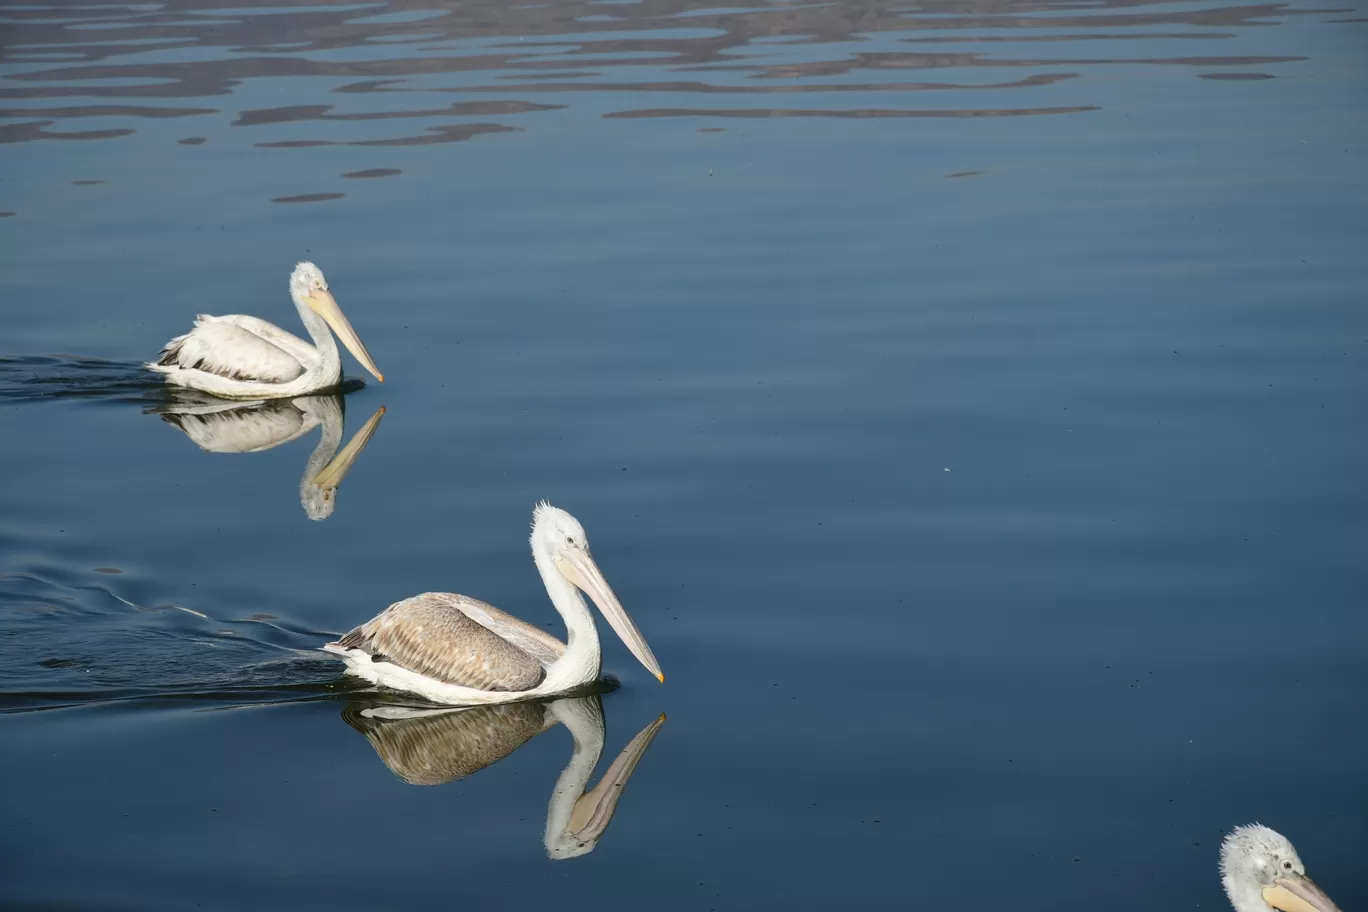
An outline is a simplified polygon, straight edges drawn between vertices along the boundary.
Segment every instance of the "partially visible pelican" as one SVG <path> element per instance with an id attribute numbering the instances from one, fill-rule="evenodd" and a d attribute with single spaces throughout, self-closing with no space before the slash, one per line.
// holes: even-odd
<path id="1" fill-rule="evenodd" d="M 591 791 L 584 791 L 604 749 L 605 727 L 601 702 L 597 694 L 545 703 L 529 702 L 470 708 L 421 710 L 394 706 L 361 707 L 353 704 L 342 713 L 348 725 L 365 735 L 382 761 L 401 779 L 413 785 L 438 785 L 461 779 L 510 755 L 528 740 L 559 723 L 564 723 L 573 738 L 572 756 L 557 780 L 549 803 L 543 842 L 549 858 L 561 860 L 592 852 L 608 826 L 631 775 L 666 718 L 662 715 L 645 727 L 621 751 Z"/>
<path id="2" fill-rule="evenodd" d="M 665 677 L 644 638 L 620 604 L 591 555 L 584 528 L 567 512 L 542 501 L 536 506 L 530 541 L 534 559 L 551 601 L 566 623 L 569 644 L 482 601 L 452 593 L 424 593 L 396 603 L 323 649 L 345 657 L 349 671 L 372 682 L 449 704 L 491 704 L 560 695 L 599 679 L 602 655 L 596 626 L 579 590 L 588 594 L 635 657 L 663 683 Z"/>
<path id="3" fill-rule="evenodd" d="M 337 488 L 377 429 L 386 409 L 380 407 L 339 453 L 343 432 L 343 403 L 340 395 L 297 397 L 291 400 L 253 403 L 227 402 L 206 397 L 199 401 L 183 398 L 153 409 L 162 419 L 182 431 L 204 451 L 222 453 L 251 453 L 267 450 L 294 440 L 321 425 L 322 429 L 318 443 L 308 459 L 299 483 L 300 503 L 309 518 L 316 521 L 327 519 L 335 509 Z"/>
<path id="4" fill-rule="evenodd" d="M 1289 840 L 1270 828 L 1258 824 L 1236 827 L 1224 840 L 1221 847 L 1221 873 L 1225 891 L 1236 912 L 1340 912 L 1339 907 L 1305 874 L 1305 867 Z"/>
<path id="5" fill-rule="evenodd" d="M 329 326 L 358 361 L 382 383 L 384 378 L 333 297 L 321 270 L 311 262 L 300 262 L 292 273 L 288 289 L 314 345 L 262 319 L 244 315 L 211 316 L 200 313 L 190 333 L 172 339 L 148 368 L 165 375 L 169 383 L 232 399 L 288 398 L 335 387 L 341 379 L 341 360 Z"/>

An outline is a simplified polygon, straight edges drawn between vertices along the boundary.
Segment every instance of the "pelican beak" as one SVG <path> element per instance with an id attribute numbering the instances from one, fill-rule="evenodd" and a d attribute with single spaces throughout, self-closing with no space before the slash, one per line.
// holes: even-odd
<path id="1" fill-rule="evenodd" d="M 1284 912 L 1342 912 L 1339 908 L 1310 878 L 1303 874 L 1291 874 L 1278 878 L 1273 885 L 1262 889 L 1263 899 L 1274 909 Z"/>
<path id="2" fill-rule="evenodd" d="M 582 548 L 571 547 L 556 558 L 557 567 L 565 578 L 590 596 L 619 637 L 640 662 L 663 683 L 664 677 L 659 665 L 643 636 L 621 605 L 590 554 Z"/>
<path id="3" fill-rule="evenodd" d="M 611 820 L 618 802 L 637 765 L 665 721 L 666 715 L 662 714 L 633 738 L 618 755 L 595 787 L 577 800 L 567 828 L 573 837 L 581 843 L 592 843 L 601 837 Z"/>
<path id="4" fill-rule="evenodd" d="M 338 487 L 375 432 L 386 410 L 381 406 L 344 448 L 322 469 L 314 476 L 310 483 L 321 488 L 334 488 Z"/>
<path id="5" fill-rule="evenodd" d="M 316 291 L 305 297 L 310 307 L 324 319 L 336 334 L 343 344 L 369 372 L 382 382 L 384 378 L 366 349 L 330 292 L 325 289 Z"/>

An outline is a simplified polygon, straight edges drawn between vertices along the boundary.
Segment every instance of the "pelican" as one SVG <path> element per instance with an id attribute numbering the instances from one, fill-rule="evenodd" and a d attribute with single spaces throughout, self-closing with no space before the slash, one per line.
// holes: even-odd
<path id="1" fill-rule="evenodd" d="M 209 397 L 199 400 L 183 397 L 167 405 L 153 409 L 164 421 L 176 427 L 205 451 L 221 453 L 250 453 L 263 451 L 293 441 L 316 427 L 322 427 L 318 443 L 306 462 L 299 484 L 301 506 L 311 520 L 320 521 L 330 517 L 336 507 L 336 490 L 377 429 L 386 409 L 379 408 L 339 453 L 343 432 L 343 404 L 340 395 L 298 397 L 287 402 L 226 402 Z"/>
<path id="2" fill-rule="evenodd" d="M 558 861 L 592 852 L 608 826 L 632 773 L 664 722 L 663 714 L 640 731 L 620 752 L 592 790 L 585 790 L 604 749 L 605 727 L 601 701 L 597 695 L 545 702 L 529 702 L 478 707 L 424 710 L 393 706 L 349 706 L 342 714 L 348 725 L 365 735 L 382 761 L 402 780 L 413 785 L 438 785 L 461 779 L 508 756 L 533 737 L 561 722 L 569 729 L 573 741 L 572 756 L 557 780 L 549 803 L 543 840 L 547 856 Z"/>
<path id="3" fill-rule="evenodd" d="M 166 376 L 169 383 L 232 399 L 288 398 L 335 387 L 341 379 L 341 360 L 329 326 L 367 371 L 383 383 L 383 377 L 331 293 L 321 270 L 311 262 L 300 262 L 290 277 L 289 291 L 314 345 L 262 319 L 244 315 L 214 316 L 199 314 L 190 333 L 172 339 L 148 368 Z"/>
<path id="4" fill-rule="evenodd" d="M 665 677 L 644 638 L 621 605 L 591 555 L 584 527 L 570 514 L 543 501 L 535 506 L 530 541 L 533 557 L 551 601 L 567 625 L 568 643 L 481 601 L 453 593 L 425 593 L 398 602 L 322 649 L 345 657 L 349 671 L 373 683 L 417 694 L 433 702 L 466 705 L 512 702 L 561 695 L 599 679 L 602 655 L 596 626 L 579 590 L 586 592 L 634 656 L 663 683 Z"/>
<path id="5" fill-rule="evenodd" d="M 1305 874 L 1305 867 L 1289 840 L 1274 830 L 1258 824 L 1236 827 L 1224 840 L 1221 847 L 1221 873 L 1225 891 L 1236 912 L 1340 912 L 1339 907 Z"/>

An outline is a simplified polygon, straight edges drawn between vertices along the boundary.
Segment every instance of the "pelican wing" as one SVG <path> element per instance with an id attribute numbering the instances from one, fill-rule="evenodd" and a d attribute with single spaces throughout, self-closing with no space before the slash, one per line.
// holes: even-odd
<path id="1" fill-rule="evenodd" d="M 365 735 L 383 762 L 403 781 L 416 785 L 437 785 L 463 778 L 504 758 L 555 722 L 554 718 L 549 720 L 542 704 L 533 701 L 467 709 L 417 714 L 410 718 L 383 718 L 373 711 L 357 706 L 348 707 L 342 714 L 348 725 Z"/>
<path id="2" fill-rule="evenodd" d="M 234 380 L 284 383 L 295 379 L 304 373 L 306 367 L 283 347 L 234 322 L 240 315 L 222 318 L 200 314 L 191 332 L 172 340 L 163 350 L 154 366 L 197 370 Z"/>
<path id="3" fill-rule="evenodd" d="M 263 319 L 251 315 L 233 314 L 220 316 L 213 319 L 241 328 L 278 347 L 307 367 L 319 363 L 318 350 L 309 342 Z"/>
<path id="4" fill-rule="evenodd" d="M 207 412 L 196 410 L 168 410 L 161 412 L 160 417 L 181 430 L 203 450 L 222 453 L 249 453 L 268 449 L 293 440 L 310 430 L 314 423 L 297 408 L 291 405 L 283 407 L 246 406 Z"/>
<path id="5" fill-rule="evenodd" d="M 460 609 L 470 618 L 539 661 L 544 667 L 548 667 L 564 654 L 567 646 L 552 635 L 510 614 L 479 600 L 463 596 L 453 596 L 461 600 Z"/>
<path id="6" fill-rule="evenodd" d="M 541 654 L 552 651 L 546 641 L 555 638 L 478 600 L 452 593 L 425 593 L 394 604 L 369 621 L 344 635 L 334 646 L 368 653 L 374 661 L 386 661 L 441 682 L 488 691 L 529 691 L 545 678 L 543 661 L 522 646 L 532 642 Z M 490 618 L 495 622 L 487 627 L 479 618 Z M 503 635 L 513 630 L 513 638 Z"/>

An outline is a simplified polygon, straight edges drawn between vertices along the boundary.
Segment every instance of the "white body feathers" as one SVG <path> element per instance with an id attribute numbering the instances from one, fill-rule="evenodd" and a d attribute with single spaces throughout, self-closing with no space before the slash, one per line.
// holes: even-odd
<path id="1" fill-rule="evenodd" d="M 330 326 L 368 371 L 383 379 L 331 294 L 321 271 L 313 263 L 298 263 L 290 279 L 290 293 L 313 345 L 260 318 L 238 314 L 219 316 L 199 314 L 191 331 L 168 342 L 157 359 L 145 366 L 165 376 L 169 383 L 231 399 L 289 398 L 336 387 L 342 376 L 340 356 Z"/>

